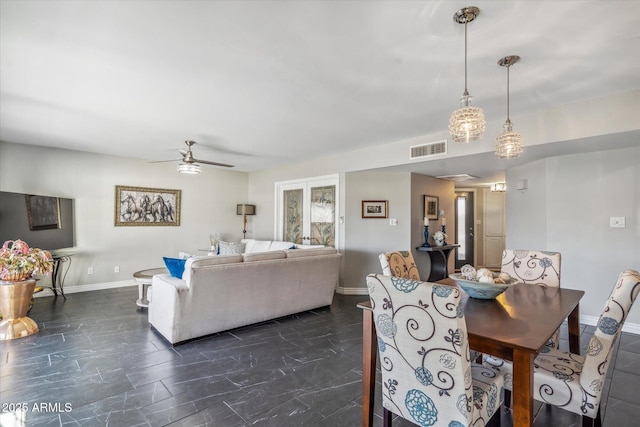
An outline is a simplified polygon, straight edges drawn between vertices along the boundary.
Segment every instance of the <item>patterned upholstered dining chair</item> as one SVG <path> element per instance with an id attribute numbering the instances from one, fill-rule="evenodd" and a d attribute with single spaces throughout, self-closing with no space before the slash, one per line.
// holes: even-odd
<path id="1" fill-rule="evenodd" d="M 382 275 L 373 274 L 366 277 L 377 335 L 380 366 L 382 374 L 382 394 L 384 427 L 390 427 L 393 414 L 423 426 L 437 425 L 448 426 L 484 426 L 497 412 L 498 422 L 502 396 L 503 378 L 498 371 L 470 362 L 466 323 L 460 302 L 461 291 L 456 287 Z"/>
<path id="2" fill-rule="evenodd" d="M 380 254 L 379 258 L 382 269 L 384 275 L 411 279 L 420 281 L 420 276 L 411 251 L 396 251 L 394 252 L 388 252 Z"/>
<path id="3" fill-rule="evenodd" d="M 640 290 L 640 273 L 634 270 L 625 270 L 620 274 L 599 318 L 596 329 L 590 340 L 586 355 L 582 356 L 545 347 L 534 361 L 534 399 L 583 416 L 583 426 L 601 426 L 600 403 L 605 379 L 615 344 L 621 333 L 623 324 Z M 485 358 L 485 366 L 490 366 L 505 375 L 505 388 L 511 388 L 512 366 L 510 362 L 499 359 L 499 363 L 489 364 Z"/>
<path id="4" fill-rule="evenodd" d="M 530 250 L 522 250 L 504 249 L 502 259 L 501 272 L 506 272 L 520 283 L 541 285 L 549 287 L 560 287 L 561 253 L 557 252 Z M 560 330 L 558 329 L 550 339 L 546 346 L 559 349 L 559 340 Z"/>

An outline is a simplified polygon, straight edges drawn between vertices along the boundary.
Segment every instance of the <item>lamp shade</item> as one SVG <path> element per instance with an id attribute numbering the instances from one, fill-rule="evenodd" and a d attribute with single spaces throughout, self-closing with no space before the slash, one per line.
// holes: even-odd
<path id="1" fill-rule="evenodd" d="M 195 163 L 181 163 L 177 168 L 177 172 L 184 174 L 198 174 L 201 172 L 201 168 L 199 164 Z"/>
<path id="2" fill-rule="evenodd" d="M 256 206 L 255 205 L 245 204 L 237 204 L 237 215 L 255 215 L 255 210 Z"/>

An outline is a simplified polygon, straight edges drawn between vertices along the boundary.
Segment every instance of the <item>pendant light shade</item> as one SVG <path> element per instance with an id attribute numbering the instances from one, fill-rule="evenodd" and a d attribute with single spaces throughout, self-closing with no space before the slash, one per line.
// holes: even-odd
<path id="1" fill-rule="evenodd" d="M 485 131 L 485 120 L 483 110 L 478 107 L 473 107 L 469 105 L 471 98 L 467 86 L 467 23 L 472 21 L 479 15 L 479 8 L 472 6 L 461 9 L 454 14 L 453 18 L 456 23 L 464 24 L 465 28 L 465 89 L 461 99 L 462 107 L 451 114 L 449 122 L 449 130 L 454 142 L 468 143 L 480 139 Z"/>
<path id="2" fill-rule="evenodd" d="M 507 68 L 507 118 L 503 126 L 504 132 L 497 137 L 495 143 L 496 150 L 495 154 L 500 158 L 506 159 L 518 157 L 523 151 L 523 137 L 518 133 L 513 131 L 511 122 L 509 116 L 509 67 L 519 61 L 520 57 L 516 55 L 511 55 L 500 59 L 498 62 L 499 65 Z"/>

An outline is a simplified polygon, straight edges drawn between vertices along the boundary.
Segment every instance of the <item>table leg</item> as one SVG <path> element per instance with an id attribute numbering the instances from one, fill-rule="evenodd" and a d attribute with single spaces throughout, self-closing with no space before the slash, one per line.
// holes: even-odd
<path id="1" fill-rule="evenodd" d="M 375 375 L 377 356 L 377 340 L 373 318 L 373 312 L 370 310 L 363 310 L 363 365 L 362 382 L 363 386 L 362 407 L 362 427 L 371 427 L 373 423 L 373 417 L 375 390 Z"/>
<path id="2" fill-rule="evenodd" d="M 580 354 L 580 343 L 579 308 L 579 304 L 577 304 L 573 311 L 569 314 L 568 319 L 569 343 L 570 352 L 576 354 Z"/>
<path id="3" fill-rule="evenodd" d="M 535 357 L 535 353 L 531 353 L 523 350 L 514 349 L 513 354 L 513 389 L 512 393 L 513 401 L 513 426 L 516 427 L 533 426 L 533 361 Z"/>

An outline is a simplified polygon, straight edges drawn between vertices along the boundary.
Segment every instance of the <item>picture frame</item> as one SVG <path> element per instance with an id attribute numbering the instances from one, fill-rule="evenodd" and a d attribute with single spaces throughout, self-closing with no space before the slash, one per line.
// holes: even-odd
<path id="1" fill-rule="evenodd" d="M 26 195 L 27 212 L 30 231 L 54 229 L 61 229 L 60 214 L 60 207 L 59 198 L 48 196 Z"/>
<path id="2" fill-rule="evenodd" d="M 388 201 L 384 200 L 362 200 L 362 218 L 387 218 L 388 214 Z"/>
<path id="3" fill-rule="evenodd" d="M 437 220 L 438 216 L 439 198 L 436 196 L 424 195 L 424 217 L 430 220 Z"/>
<path id="4" fill-rule="evenodd" d="M 115 198 L 114 221 L 114 226 L 180 226 L 180 218 L 181 190 L 123 186 L 116 185 L 115 190 Z"/>

